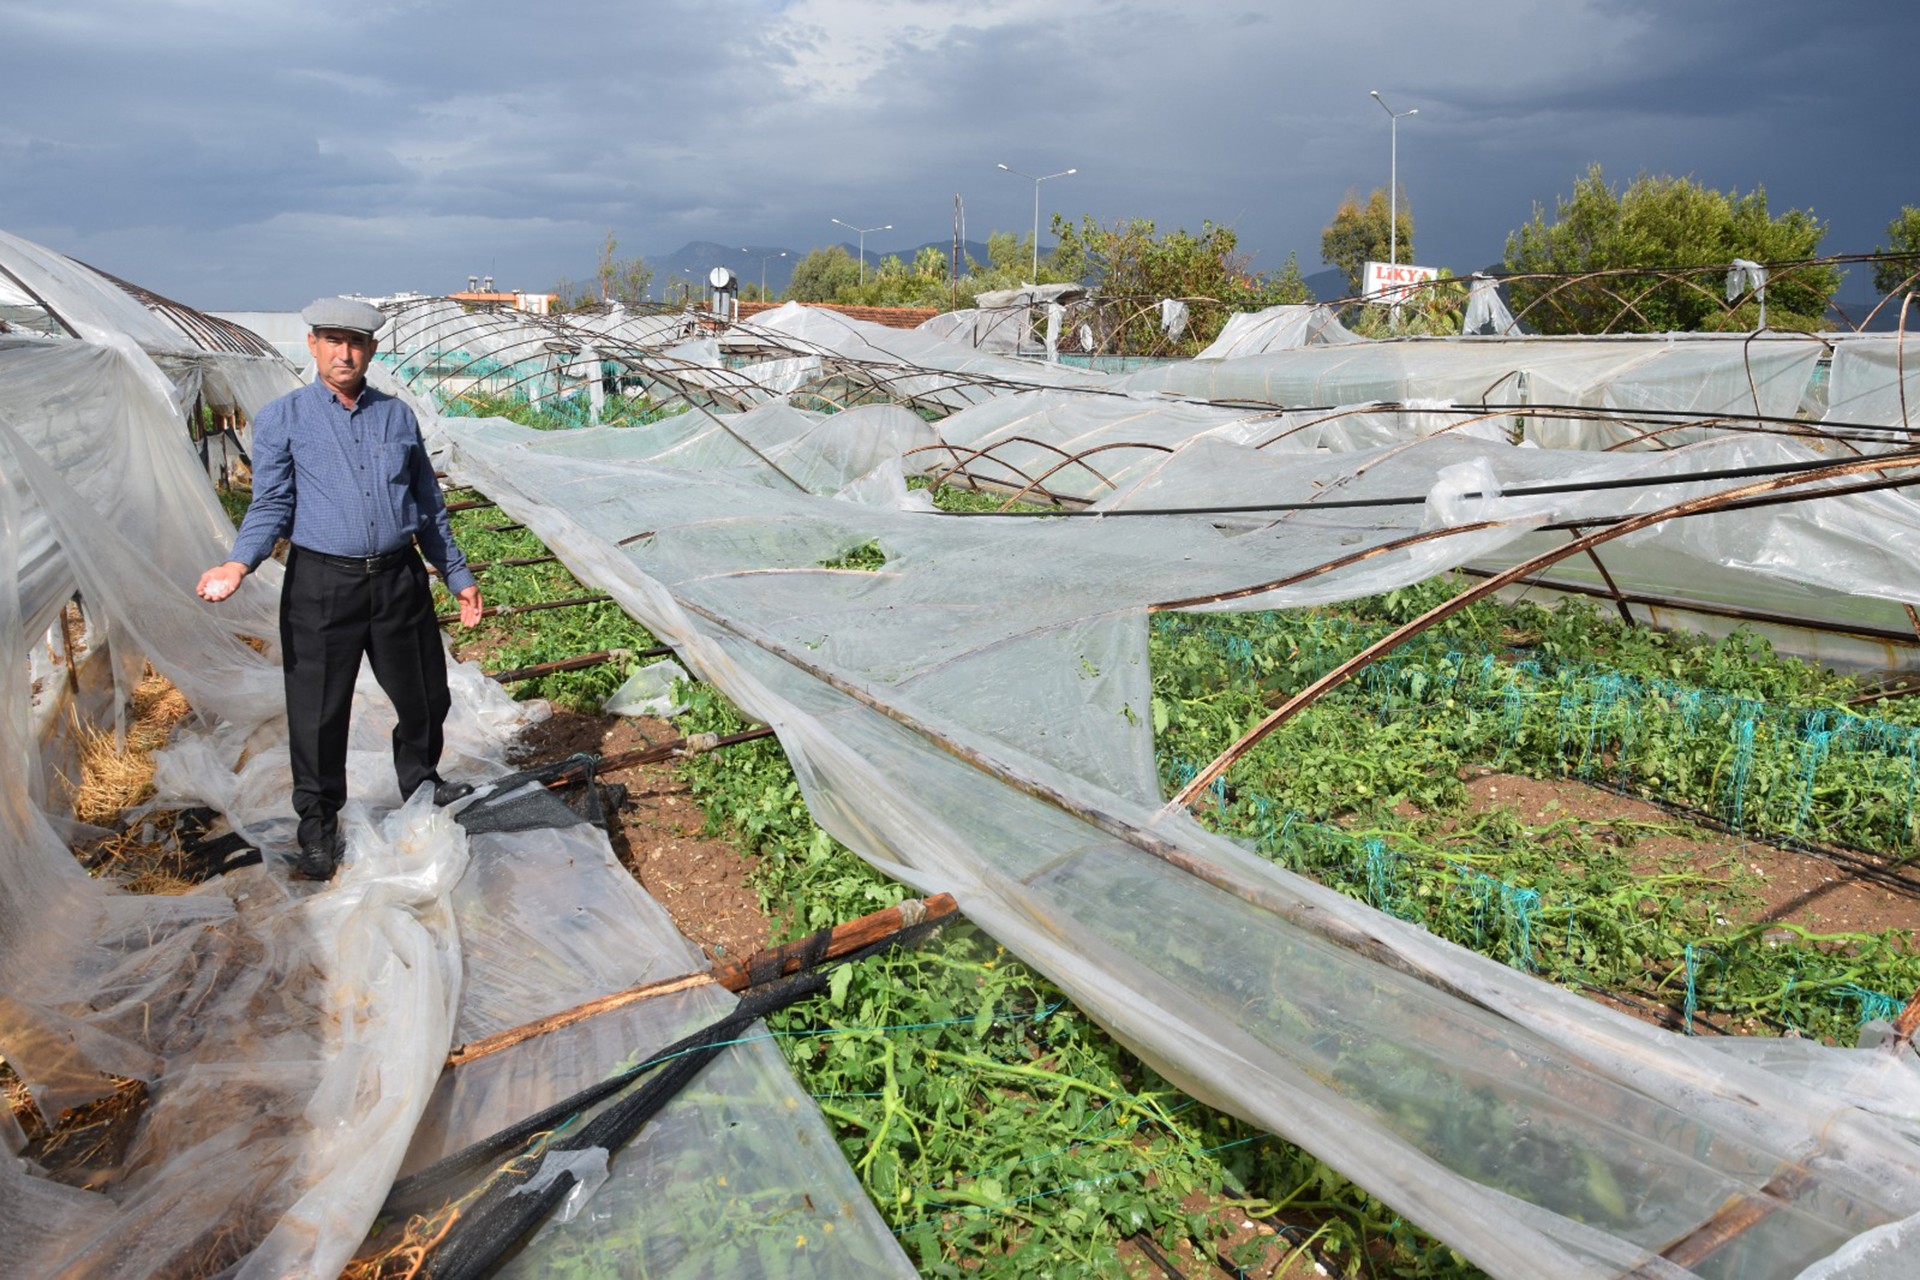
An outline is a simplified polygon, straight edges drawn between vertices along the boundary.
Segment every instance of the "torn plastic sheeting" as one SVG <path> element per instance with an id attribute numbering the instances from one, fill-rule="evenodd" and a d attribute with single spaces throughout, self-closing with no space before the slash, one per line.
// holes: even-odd
<path id="1" fill-rule="evenodd" d="M 1790 337 L 1755 342 L 1674 335 L 1615 340 L 1541 339 L 1425 339 L 1300 348 L 1226 360 L 1170 364 L 1111 379 L 1109 388 L 1138 396 L 1174 393 L 1214 400 L 1255 401 L 1282 406 L 1331 406 L 1425 398 L 1462 404 L 1569 405 L 1621 410 L 1658 409 L 1701 414 L 1759 414 L 1787 420 L 1797 412 L 1824 349 L 1818 340 Z M 1603 448 L 1640 434 L 1602 416 L 1586 419 L 1526 419 L 1528 437 L 1555 448 Z"/>
<path id="2" fill-rule="evenodd" d="M 98 272 L 43 246 L 0 231 L 0 264 L 29 287 L 34 295 L 57 315 L 60 329 L 71 331 L 84 342 L 119 350 L 134 360 L 141 376 L 153 389 L 165 392 L 176 411 L 185 411 L 202 395 L 211 403 L 240 407 L 251 413 L 258 405 L 298 385 L 290 367 L 276 359 L 205 350 L 172 323 L 151 311 L 119 285 Z"/>
<path id="3" fill-rule="evenodd" d="M 787 492 L 709 488 L 710 480 L 614 463 L 600 443 L 471 422 L 454 427 L 459 469 L 689 660 L 751 716 L 776 724 L 817 820 L 873 862 L 922 889 L 950 889 L 995 936 L 1047 972 L 1120 1037 L 1198 1094 L 1301 1143 L 1497 1275 L 1619 1275 L 1795 1163 L 1813 1170 L 1798 1199 L 1751 1230 L 1701 1273 L 1789 1276 L 1866 1230 L 1920 1208 L 1915 1122 L 1868 1115 L 1826 1091 L 1730 1057 L 1705 1064 L 1674 1038 L 1426 935 L 1274 867 L 1161 808 L 1136 767 L 1115 767 L 1147 731 L 1126 715 L 1141 681 L 1094 662 L 1069 621 L 1099 614 L 1144 657 L 1144 614 L 1116 607 L 1236 579 L 1243 584 L 1327 559 L 1346 531 L 1381 539 L 1358 520 L 1221 536 L 1199 521 L 966 522 L 871 508 L 852 529 L 848 513 Z M 889 551 L 883 574 L 772 574 L 864 532 Z M 1016 684 L 1051 709 L 1016 725 L 1012 706 L 971 714 L 965 704 L 996 683 Z M 1052 663 L 1000 662 L 1020 637 L 1059 636 Z M 1351 930 L 1392 963 L 1332 942 Z M 916 732 L 850 695 L 855 689 L 926 732 Z M 1072 812 L 1031 798 L 1031 786 L 1082 806 Z M 1412 582 L 1446 566 L 1439 558 L 1403 568 Z M 1071 705 L 1093 732 L 1067 743 Z M 616 544 L 639 527 L 655 533 L 642 547 Z M 1417 469 L 1429 441 L 1394 456 Z M 1292 604 L 1298 597 L 1276 591 L 1248 604 Z M 1164 859 L 1177 854 L 1205 872 L 1191 875 Z M 1316 597 L 1340 583 L 1330 574 L 1311 584 Z M 596 454 L 591 464 L 566 459 L 575 446 Z M 1376 459 L 1342 459 L 1357 476 Z M 941 688 L 919 678 L 944 665 Z"/>
<path id="4" fill-rule="evenodd" d="M 609 1179 L 575 1220 L 548 1223 L 502 1274 L 545 1275 L 567 1262 L 590 1274 L 644 1274 L 661 1277 L 863 1275 L 911 1276 L 913 1270 L 865 1195 L 811 1100 L 800 1091 L 772 1041 L 763 1038 L 730 1048 L 611 1158 Z M 705 961 L 616 860 L 604 832 L 580 825 L 522 835 L 476 834 L 471 872 L 453 892 L 468 978 L 455 1038 L 465 1042 L 526 1024 L 614 991 L 703 970 Z M 462 1064 L 442 1077 L 410 1147 L 405 1168 L 414 1172 L 579 1090 L 711 1021 L 737 1003 L 733 995 L 709 984 L 626 1006 Z"/>
<path id="5" fill-rule="evenodd" d="M 1470 278 L 1471 282 L 1469 295 L 1462 317 L 1462 332 L 1467 335 L 1488 334 L 1499 336 L 1509 336 L 1518 332 L 1517 324 L 1499 292 L 1499 281 L 1483 273 L 1474 273 Z"/>
<path id="6" fill-rule="evenodd" d="M 575 848 L 576 835 L 540 831 L 521 845 L 480 842 L 496 865 L 460 878 L 461 832 L 421 794 L 374 831 L 369 805 L 397 804 L 390 764 L 391 711 L 369 684 L 359 690 L 349 754 L 348 860 L 331 888 L 301 893 L 272 870 L 243 870 L 181 897 L 139 898 L 87 877 L 23 790 L 24 769 L 0 770 L 0 973 L 8 978 L 0 1045 L 45 1106 L 97 1097 L 103 1069 L 158 1082 L 142 1134 L 111 1197 L 50 1184 L 9 1154 L 0 1160 L 0 1250 L 35 1274 L 72 1266 L 139 1274 L 220 1267 L 247 1254 L 240 1275 L 335 1274 L 360 1243 L 441 1072 L 463 966 L 468 976 L 461 1017 L 485 1020 L 621 988 L 637 966 L 687 973 L 699 959 L 615 861 L 605 840 Z M 132 541 L 145 510 L 192 512 L 205 477 L 166 465 L 105 469 L 161 491 L 98 510 L 68 480 L 95 457 L 69 452 L 53 466 L 12 435 L 8 484 L 0 485 L 0 581 L 16 581 L 23 495 L 33 503 L 59 568 L 85 582 L 91 604 L 184 681 L 235 681 L 277 708 L 278 673 L 243 645 L 224 674 L 200 662 L 230 615 L 188 598 L 186 581 L 213 550 L 179 534 Z M 776 1095 L 786 1145 L 800 1153 L 783 1164 L 739 1153 L 741 1195 L 764 1195 L 767 1176 L 790 1188 L 828 1188 L 820 1220 L 843 1227 L 802 1259 L 833 1274 L 910 1273 L 857 1187 L 815 1112 L 792 1118 L 794 1088 L 777 1055 L 763 1047 L 741 1071 L 741 1091 Z M 206 721 L 179 733 L 157 759 L 159 785 L 177 800 L 211 800 L 274 853 L 290 842 L 284 732 L 271 717 L 255 727 Z M 446 764 L 458 774 L 499 770 L 498 751 L 528 713 L 466 663 L 450 671 L 455 697 Z M 30 759 L 24 728 L 24 637 L 15 592 L 0 592 L 0 759 Z M 710 1208 L 697 1146 L 685 1141 L 672 1186 Z M 132 396 L 122 408 L 145 430 L 167 423 L 165 405 Z M 534 865 L 546 872 L 538 889 L 488 899 Z M 693 1206 L 653 1189 L 658 1213 L 692 1214 Z M 694 1098 L 682 1135 L 703 1134 L 709 1116 Z M 530 920 L 519 909 L 566 899 L 571 908 Z M 450 891 L 471 936 L 457 955 Z M 534 939 L 548 943 L 551 966 L 534 963 Z M 137 457 L 104 434 L 96 450 Z M 97 352 L 87 359 L 109 372 L 120 357 Z M 711 1259 L 692 1258 L 688 1274 L 710 1274 Z M 519 1075 L 523 1090 L 554 1073 Z M 544 865 L 528 847 L 558 851 Z"/>
<path id="7" fill-rule="evenodd" d="M 564 1174 L 575 1178 L 575 1184 L 553 1215 L 553 1221 L 558 1224 L 570 1223 L 609 1176 L 610 1152 L 601 1146 L 586 1149 L 565 1151 L 551 1150 L 544 1155 L 535 1176 L 515 1190 L 512 1195 L 537 1194 Z"/>
<path id="8" fill-rule="evenodd" d="M 793 302 L 755 316 L 750 324 L 737 327 L 746 335 L 760 339 L 788 339 L 797 355 L 830 355 L 904 369 L 887 383 L 899 395 L 921 397 L 954 407 L 989 399 L 996 391 L 971 384 L 979 379 L 1029 386 L 1061 386 L 1100 387 L 1103 377 L 1080 370 L 978 352 L 968 345 L 919 330 L 899 330 Z"/>
<path id="9" fill-rule="evenodd" d="M 1911 439 L 1904 431 L 1920 422 L 1920 343 L 1907 335 L 1889 336 L 1850 335 L 1835 341 L 1826 400 L 1825 421 L 1840 423 L 1871 423 L 1899 429 L 1901 434 L 1888 433 L 1887 444 L 1905 446 Z"/>
<path id="10" fill-rule="evenodd" d="M 224 557 L 232 527 L 185 440 L 180 420 L 135 364 L 140 357 L 93 344 L 30 342 L 0 337 L 0 422 L 15 431 L 71 489 L 87 493 L 92 503 L 112 513 L 112 526 L 160 560 L 169 571 L 183 573 L 205 553 Z M 13 485 L 22 508 L 17 550 L 24 627 L 43 631 L 77 584 L 51 533 L 50 512 L 32 494 L 20 469 L 8 466 L 0 482 Z M 272 631 L 272 611 L 244 592 L 229 613 L 240 625 Z"/>
<path id="11" fill-rule="evenodd" d="M 102 1070 L 158 1083 L 111 1196 L 50 1190 L 9 1156 L 0 1204 L 0 1247 L 22 1267 L 41 1274 L 67 1266 L 143 1274 L 226 1264 L 260 1243 L 258 1274 L 337 1270 L 360 1240 L 416 1115 L 438 1070 L 459 972 L 430 906 L 464 856 L 456 827 L 419 807 L 396 814 L 380 834 L 347 813 L 353 855 L 333 890 L 297 898 L 266 870 L 246 870 L 179 897 L 135 897 L 87 877 L 17 783 L 28 771 L 9 768 L 0 842 L 0 963 L 10 997 L 0 1028 L 7 1059 L 46 1107 L 100 1095 Z M 114 505 L 96 506 L 67 481 L 82 460 L 56 453 L 58 466 L 2 427 L 11 483 L 0 489 L 0 580 L 17 581 L 21 482 L 50 528 L 63 568 L 85 583 L 91 609 L 116 625 L 119 644 L 135 653 L 134 633 L 159 667 L 209 677 L 191 658 L 226 629 L 175 582 L 203 552 L 189 518 L 168 538 L 162 512 L 190 515 L 210 495 L 205 477 L 177 466 L 164 446 L 142 467 L 137 440 L 170 427 L 178 454 L 187 448 L 165 405 L 135 381 L 116 411 L 138 428 L 93 437 L 111 478 L 88 486 Z M 34 745 L 20 734 L 26 690 L 17 592 L 7 592 L 0 622 L 6 758 L 30 762 Z M 36 1047 L 49 1033 L 66 1047 L 66 1061 L 51 1065 Z M 59 1231 L 20 1213 L 61 1212 Z M 235 662 L 266 665 L 245 647 Z M 101 351 L 109 378 L 119 356 Z"/>
<path id="12" fill-rule="evenodd" d="M 603 703 L 603 710 L 613 715 L 671 717 L 687 710 L 684 704 L 676 705 L 672 695 L 676 683 L 687 675 L 676 660 L 668 658 L 637 668 Z"/>
<path id="13" fill-rule="evenodd" d="M 1340 324 L 1335 308 L 1324 304 L 1282 304 L 1251 313 L 1237 312 L 1229 315 L 1215 341 L 1198 354 L 1195 359 L 1216 360 L 1312 345 L 1348 344 L 1367 341 Z"/>

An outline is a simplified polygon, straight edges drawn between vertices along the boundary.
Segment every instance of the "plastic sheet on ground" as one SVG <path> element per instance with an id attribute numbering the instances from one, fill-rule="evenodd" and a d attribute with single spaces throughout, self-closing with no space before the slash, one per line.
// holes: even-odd
<path id="1" fill-rule="evenodd" d="M 1226 359 L 1312 345 L 1339 345 L 1365 341 L 1341 324 L 1333 307 L 1320 304 L 1283 304 L 1248 313 L 1234 313 L 1228 317 L 1218 336 L 1194 358 L 1203 360 Z"/>
<path id="2" fill-rule="evenodd" d="M 502 1274 L 540 1277 L 573 1267 L 580 1275 L 712 1276 L 912 1276 L 912 1270 L 841 1155 L 817 1108 L 797 1085 L 772 1041 L 761 1037 L 728 1050 L 610 1161 L 610 1175 L 570 1223 L 551 1222 Z M 614 991 L 701 971 L 706 964 L 614 858 L 603 831 L 581 825 L 537 833 L 474 836 L 474 867 L 453 895 L 469 977 L 454 1040 L 463 1043 L 526 1023 Z M 419 1168 L 571 1094 L 726 1014 L 736 998 L 711 983 L 643 1001 L 463 1064 L 441 1079 L 408 1154 L 406 1171 Z"/>
<path id="3" fill-rule="evenodd" d="M 1793 418 L 1825 347 L 1816 339 L 1786 336 L 1757 340 L 1668 335 L 1628 339 L 1422 339 L 1305 347 L 1227 360 L 1169 364 L 1111 380 L 1110 388 L 1135 395 L 1176 394 L 1211 400 L 1254 401 L 1286 407 L 1322 407 L 1423 398 L 1466 404 L 1565 406 L 1703 416 L 1726 412 Z M 1600 416 L 1573 415 L 1561 420 L 1528 419 L 1530 437 L 1551 448 L 1598 448 L 1638 438 L 1646 428 L 1628 429 Z"/>
<path id="4" fill-rule="evenodd" d="M 978 520 L 915 509 L 896 462 L 833 482 L 848 503 L 718 471 L 666 467 L 652 428 L 541 434 L 498 422 L 443 422 L 455 474 L 486 492 L 782 740 L 817 821 L 880 868 L 924 891 L 952 891 L 970 917 L 1055 980 L 1123 1041 L 1198 1096 L 1296 1141 L 1497 1276 L 1792 1277 L 1808 1267 L 1863 1277 L 1845 1250 L 1920 1213 L 1920 1061 L 1867 1050 L 1824 1050 L 1787 1062 L 1764 1040 L 1709 1051 L 1459 948 L 1278 868 L 1162 805 L 1154 772 L 1148 709 L 1147 606 L 1303 576 L 1219 607 L 1286 607 L 1379 592 L 1467 562 L 1513 557 L 1542 521 L 1632 502 L 1631 492 L 1506 498 L 1502 487 L 1537 475 L 1620 476 L 1647 458 L 1558 454 L 1447 436 L 1342 454 L 1268 456 L 1221 437 L 1201 438 L 1150 469 L 1105 505 L 1245 491 L 1268 503 L 1324 495 L 1427 495 L 1414 507 L 1299 512 L 1268 520 L 1169 519 Z M 1645 564 L 1845 596 L 1920 599 L 1920 569 L 1905 548 L 1920 531 L 1920 507 L 1895 496 L 1702 518 L 1646 535 Z M 1691 1273 L 1657 1256 L 1734 1205 L 1767 1209 Z M 1618 386 L 1633 358 L 1595 348 L 1560 349 L 1561 378 Z M 1750 453 L 1684 451 L 1657 464 L 1681 468 L 1811 454 L 1788 441 Z M 887 558 L 873 573 L 826 569 L 822 564 L 872 540 Z M 1437 536 L 1393 550 L 1386 543 L 1423 528 Z M 1352 553 L 1346 569 L 1308 572 Z"/>
<path id="5" fill-rule="evenodd" d="M 796 353 L 831 356 L 850 363 L 841 372 L 883 388 L 897 396 L 953 407 L 980 402 L 1008 388 L 1056 386 L 1098 387 L 1102 375 L 975 350 L 966 338 L 958 340 L 922 330 L 900 330 L 847 317 L 831 311 L 789 303 L 734 328 L 735 341 L 765 342 L 770 339 L 790 344 Z"/>
<path id="6" fill-rule="evenodd" d="M 291 884 L 284 869 L 294 836 L 278 666 L 241 639 L 273 632 L 278 576 L 263 571 L 217 608 L 191 595 L 200 570 L 224 557 L 232 535 L 167 398 L 120 348 L 37 340 L 0 344 L 0 665 L 0 1050 L 46 1119 L 114 1090 L 112 1075 L 146 1083 L 149 1098 L 125 1157 L 96 1171 L 93 1191 L 61 1184 L 29 1162 L 10 1116 L 0 1157 L 0 1254 L 18 1274 L 334 1276 L 360 1246 L 438 1088 L 452 1090 L 456 1114 L 437 1114 L 431 1132 L 445 1139 L 488 1113 L 471 1098 L 538 1106 L 732 1005 L 716 988 L 592 1028 L 593 1054 L 532 1046 L 471 1079 L 441 1071 L 449 1045 L 478 1027 L 496 1030 L 644 979 L 701 969 L 700 959 L 615 860 L 604 833 L 588 827 L 469 838 L 424 790 L 403 804 L 392 779 L 389 707 L 368 679 L 358 688 L 348 762 L 347 861 L 329 886 Z M 624 1273 L 628 1239 L 647 1240 L 655 1275 L 910 1275 L 910 1270 L 776 1051 L 763 1042 L 730 1050 L 657 1119 L 578 1215 L 520 1255 L 523 1273 L 549 1272 L 541 1260 L 601 1249 L 608 1273 Z M 109 634 L 112 661 L 136 673 L 148 661 L 190 697 L 196 712 L 156 757 L 156 805 L 210 804 L 264 851 L 267 865 L 238 869 L 176 897 L 135 896 L 85 874 L 28 783 L 42 768 L 28 725 L 28 645 L 76 586 Z M 502 772 L 506 742 L 534 714 L 466 664 L 455 668 L 445 772 L 474 780 Z M 709 1149 L 731 1192 L 703 1177 Z"/>

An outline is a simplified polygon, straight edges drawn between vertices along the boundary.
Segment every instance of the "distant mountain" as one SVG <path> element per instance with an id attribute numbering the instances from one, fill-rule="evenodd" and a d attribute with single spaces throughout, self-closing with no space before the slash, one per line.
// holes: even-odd
<path id="1" fill-rule="evenodd" d="M 667 299 L 669 279 L 691 281 L 696 298 L 705 294 L 709 272 L 716 266 L 728 267 L 741 282 L 758 286 L 761 280 L 762 258 L 766 258 L 765 277 L 767 288 L 776 295 L 785 289 L 798 255 L 780 246 L 729 245 L 708 241 L 693 241 L 670 253 L 648 253 L 643 256 L 653 272 L 650 293 L 654 299 Z M 672 289 L 672 298 L 679 299 L 678 285 Z"/>
<path id="2" fill-rule="evenodd" d="M 1351 291 L 1344 271 L 1336 267 L 1305 276 L 1302 280 L 1315 301 L 1330 301 L 1346 297 Z"/>

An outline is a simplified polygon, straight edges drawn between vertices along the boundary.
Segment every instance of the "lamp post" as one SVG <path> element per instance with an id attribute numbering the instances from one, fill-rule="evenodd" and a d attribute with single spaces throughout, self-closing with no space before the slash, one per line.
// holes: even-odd
<path id="1" fill-rule="evenodd" d="M 787 256 L 786 250 L 774 254 L 761 256 L 760 301 L 766 302 L 766 264 L 773 257 L 783 258 Z M 753 251 L 749 248 L 743 247 L 741 252 L 751 255 Z"/>
<path id="2" fill-rule="evenodd" d="M 1033 283 L 1037 285 L 1038 281 L 1037 256 L 1037 236 L 1040 196 L 1040 183 L 1050 179 L 1077 173 L 1077 167 L 1042 176 L 1030 175 L 1012 168 L 1001 162 L 997 167 L 1016 176 L 1029 179 L 1034 183 L 1034 205 L 1032 238 L 1033 252 L 1032 272 L 1034 277 Z"/>
<path id="3" fill-rule="evenodd" d="M 837 218 L 832 218 L 830 221 L 847 229 L 856 231 L 859 236 L 860 270 L 860 283 L 864 285 L 864 235 L 870 231 L 892 230 L 892 224 L 871 228 L 861 228 L 855 227 Z"/>
<path id="4" fill-rule="evenodd" d="M 1369 95 L 1390 115 L 1390 265 L 1397 265 L 1397 125 L 1398 119 L 1417 114 L 1419 109 L 1412 109 L 1403 113 L 1396 113 L 1386 104 L 1377 90 L 1372 90 Z"/>

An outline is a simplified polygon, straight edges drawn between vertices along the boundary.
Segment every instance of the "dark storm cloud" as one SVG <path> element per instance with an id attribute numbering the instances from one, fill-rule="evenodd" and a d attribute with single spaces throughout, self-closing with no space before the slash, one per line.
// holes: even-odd
<path id="1" fill-rule="evenodd" d="M 289 307 L 324 289 L 446 289 L 476 270 L 528 288 L 587 271 L 609 227 L 627 251 L 668 251 L 691 239 L 803 249 L 851 238 L 828 220 L 896 227 L 867 241 L 882 252 L 948 236 L 955 193 L 964 197 L 970 237 L 1030 225 L 1033 187 L 994 168 L 1081 171 L 1043 186 L 1043 214 L 1151 217 L 1164 227 L 1228 222 L 1265 268 L 1297 249 L 1303 271 L 1319 269 L 1318 235 L 1343 193 L 1385 185 L 1389 124 L 1366 90 L 1421 113 L 1400 123 L 1400 179 L 1415 212 L 1420 259 L 1466 271 L 1497 258 L 1506 233 L 1598 161 L 1621 183 L 1640 170 L 1690 174 L 1719 187 L 1765 185 L 1774 208 L 1809 207 L 1830 223 L 1829 251 L 1870 248 L 1901 204 L 1920 201 L 1906 155 L 1920 114 L 1882 51 L 1912 49 L 1918 21 L 1901 6 L 1490 0 L 1480 5 L 1283 6 L 1165 1 L 698 0 L 534 6 L 490 0 L 419 0 L 338 13 L 275 0 L 102 0 L 70 11 L 0 0 L 0 74 L 9 106 L 0 116 L 0 225 L 200 305 Z"/>

